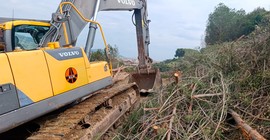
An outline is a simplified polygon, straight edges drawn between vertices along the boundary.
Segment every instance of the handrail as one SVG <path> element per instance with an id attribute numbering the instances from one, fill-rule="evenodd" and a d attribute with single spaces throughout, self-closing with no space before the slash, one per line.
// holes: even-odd
<path id="1" fill-rule="evenodd" d="M 70 5 L 77 13 L 84 21 L 92 23 L 97 24 L 100 30 L 102 37 L 106 50 L 107 54 L 109 53 L 109 50 L 105 37 L 102 27 L 98 22 L 90 20 L 84 17 L 81 13 L 76 7 L 73 3 L 69 2 L 61 2 L 59 6 L 60 6 L 60 13 L 63 14 L 63 9 L 62 11 L 63 5 Z M 66 43 L 69 44 L 68 36 L 66 26 L 64 22 L 62 23 L 64 30 L 63 28 L 64 32 L 64 35 Z M 112 64 L 111 59 L 109 56 L 109 61 L 110 71 L 112 74 Z"/>

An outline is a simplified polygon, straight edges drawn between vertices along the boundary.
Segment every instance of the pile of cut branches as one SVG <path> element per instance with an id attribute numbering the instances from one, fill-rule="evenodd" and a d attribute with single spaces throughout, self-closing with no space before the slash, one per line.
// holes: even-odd
<path id="1" fill-rule="evenodd" d="M 141 105 L 140 109 L 132 113 L 127 123 L 123 125 L 116 137 L 118 139 L 179 139 L 191 140 L 204 139 L 235 139 L 239 140 L 244 139 L 270 139 L 270 43 L 270 27 L 257 29 L 248 36 L 243 36 L 235 41 L 207 47 L 202 50 L 200 54 L 190 56 L 186 56 L 179 61 L 179 67 L 183 73 L 182 82 L 164 87 L 160 94 L 153 94 L 152 98 Z"/>
<path id="2" fill-rule="evenodd" d="M 154 95 L 155 96 L 143 104 L 139 110 L 131 114 L 132 118 L 123 127 L 117 137 L 119 139 L 139 139 L 143 140 L 148 139 L 186 139 L 184 140 L 193 139 L 195 140 L 200 139 L 224 139 L 226 136 L 233 128 L 228 128 L 226 123 L 228 108 L 228 101 L 230 97 L 228 89 L 229 81 L 226 81 L 221 73 L 217 73 L 220 79 L 216 79 L 215 83 L 206 83 L 205 80 L 209 77 L 205 76 L 200 78 L 194 77 L 185 80 L 181 83 L 177 85 L 171 85 L 163 89 L 162 93 L 158 96 Z M 236 132 L 239 137 L 240 135 Z"/>

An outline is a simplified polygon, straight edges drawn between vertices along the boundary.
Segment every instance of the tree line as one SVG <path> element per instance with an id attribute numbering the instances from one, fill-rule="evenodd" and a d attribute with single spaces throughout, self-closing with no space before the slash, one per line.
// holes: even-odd
<path id="1" fill-rule="evenodd" d="M 229 7 L 222 3 L 219 3 L 215 8 L 213 12 L 209 14 L 206 27 L 204 40 L 206 44 L 207 45 L 220 44 L 220 43 L 233 41 L 239 38 L 244 35 L 247 35 L 254 31 L 256 28 L 260 29 L 260 26 L 268 26 L 270 21 L 269 22 L 269 18 L 270 12 L 266 10 L 263 8 L 259 7 L 253 10 L 252 12 L 248 13 L 244 10 L 243 9 L 237 10 L 233 8 L 229 8 Z M 185 53 L 185 49 L 179 48 L 175 51 L 175 58 L 179 58 L 184 57 Z"/>
<path id="2" fill-rule="evenodd" d="M 224 3 L 219 3 L 215 8 L 214 12 L 210 13 L 208 19 L 206 28 L 205 33 L 205 42 L 207 45 L 211 45 L 226 42 L 232 41 L 237 39 L 243 35 L 247 35 L 254 31 L 256 27 L 260 27 L 258 26 L 262 24 L 266 24 L 270 21 L 268 21 L 266 15 L 270 13 L 264 9 L 259 7 L 249 13 L 247 13 L 242 9 L 238 10 L 227 7 Z"/>

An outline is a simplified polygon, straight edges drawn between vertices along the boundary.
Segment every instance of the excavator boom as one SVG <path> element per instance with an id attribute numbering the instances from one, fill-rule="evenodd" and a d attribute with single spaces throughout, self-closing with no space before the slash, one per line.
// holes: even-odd
<path id="1" fill-rule="evenodd" d="M 148 20 L 147 5 L 147 0 L 62 0 L 62 2 L 71 2 L 81 13 L 84 17 L 93 21 L 96 21 L 98 12 L 101 11 L 116 11 L 123 10 L 127 11 L 134 10 L 136 31 L 137 35 L 137 42 L 138 52 L 139 66 L 138 64 L 139 69 L 145 69 L 150 67 L 152 61 L 149 56 L 149 52 L 148 45 L 150 44 L 149 29 L 149 24 L 150 20 Z M 40 42 L 39 46 L 46 46 L 48 42 L 55 42 L 59 41 L 61 46 L 76 45 L 77 38 L 81 32 L 87 24 L 74 9 L 72 6 L 67 4 L 68 5 L 64 5 L 62 11 L 65 13 L 61 14 L 59 8 L 53 15 L 51 21 L 51 25 L 52 25 L 50 29 Z M 90 23 L 88 36 L 86 44 L 85 49 L 86 54 L 90 57 L 90 51 L 93 46 L 96 31 L 97 27 L 95 23 Z"/>
<path id="2" fill-rule="evenodd" d="M 138 58 L 139 62 L 138 67 L 138 71 L 132 74 L 131 82 L 137 82 L 141 81 L 140 79 L 148 79 L 149 83 L 155 83 L 153 84 L 148 84 L 143 86 L 143 88 L 140 86 L 141 91 L 152 91 L 152 89 L 157 89 L 160 87 L 153 87 L 153 85 L 161 85 L 161 80 L 159 70 L 151 68 L 152 64 L 152 60 L 149 56 L 149 46 L 150 42 L 149 27 L 150 20 L 148 20 L 147 4 L 147 0 L 86 0 L 64 0 L 61 2 L 69 2 L 73 4 L 81 13 L 84 17 L 90 19 L 95 22 L 99 11 L 129 11 L 133 10 L 134 12 L 137 40 Z M 52 26 L 40 43 L 41 47 L 45 45 L 49 42 L 59 41 L 61 46 L 75 45 L 79 34 L 87 24 L 80 16 L 81 16 L 71 5 L 67 4 L 60 10 L 59 8 L 53 15 L 51 22 Z M 93 46 L 97 27 L 96 23 L 90 22 L 89 29 L 88 36 L 86 41 L 85 52 L 90 61 L 91 53 L 91 49 Z M 106 43 L 105 45 L 107 53 L 105 54 L 110 54 Z M 60 14 L 61 10 L 63 11 L 63 14 Z"/>

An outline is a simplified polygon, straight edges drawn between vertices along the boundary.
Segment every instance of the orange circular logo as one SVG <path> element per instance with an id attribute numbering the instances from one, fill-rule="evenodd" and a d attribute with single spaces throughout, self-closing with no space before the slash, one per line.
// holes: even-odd
<path id="1" fill-rule="evenodd" d="M 67 81 L 67 82 L 71 83 L 75 83 L 78 77 L 78 76 L 77 72 L 75 68 L 70 67 L 70 68 L 67 69 L 65 73 L 65 77 Z"/>

